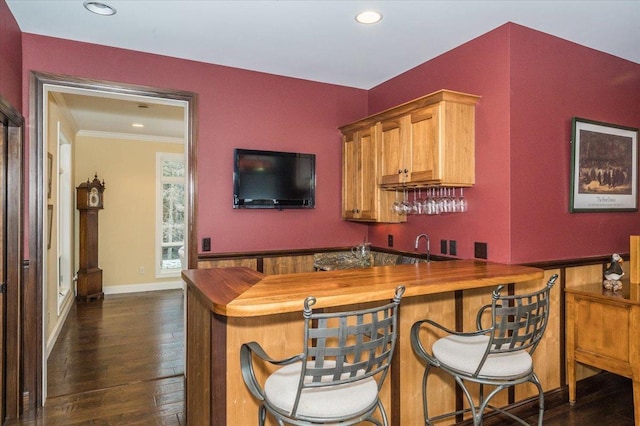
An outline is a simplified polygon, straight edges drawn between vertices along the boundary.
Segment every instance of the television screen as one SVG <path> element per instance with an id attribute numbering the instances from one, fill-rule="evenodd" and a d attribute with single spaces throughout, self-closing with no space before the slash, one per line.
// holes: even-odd
<path id="1" fill-rule="evenodd" d="M 310 154 L 242 149 L 234 149 L 234 193 L 233 208 L 272 208 L 276 209 L 299 208 L 315 208 L 315 154 Z"/>

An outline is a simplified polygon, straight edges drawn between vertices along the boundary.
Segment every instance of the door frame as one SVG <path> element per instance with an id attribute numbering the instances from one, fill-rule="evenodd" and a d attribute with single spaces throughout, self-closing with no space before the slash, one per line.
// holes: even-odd
<path id="1" fill-rule="evenodd" d="M 6 243 L 5 249 L 6 267 L 4 274 L 7 289 L 2 297 L 4 319 L 2 325 L 5 339 L 0 345 L 3 352 L 3 358 L 1 368 L 5 368 L 1 384 L 2 390 L 0 424 L 6 419 L 18 418 L 20 412 L 21 392 L 20 358 L 22 353 L 21 344 L 21 291 L 22 285 L 24 222 L 23 214 L 24 188 L 23 167 L 24 133 L 24 119 L 20 113 L 4 99 L 0 95 L 0 119 L 5 127 L 7 136 L 5 151 L 7 157 L 2 160 L 6 162 L 6 180 L 5 221 L 7 225 L 4 236 Z"/>
<path id="2" fill-rule="evenodd" d="M 82 89 L 104 93 L 167 99 L 185 102 L 188 106 L 187 131 L 185 146 L 186 160 L 188 164 L 187 193 L 188 214 L 187 218 L 188 260 L 188 269 L 197 268 L 197 151 L 198 97 L 196 93 L 190 92 L 75 77 L 66 75 L 36 72 L 30 72 L 30 115 L 32 124 L 29 142 L 30 165 L 29 182 L 29 230 L 30 275 L 29 284 L 25 286 L 25 300 L 29 301 L 25 307 L 25 323 L 29 317 L 34 320 L 35 335 L 23 341 L 24 349 L 24 382 L 23 399 L 32 409 L 40 406 L 44 403 L 43 368 L 45 346 L 43 332 L 43 302 L 44 266 L 45 254 L 43 250 L 43 217 L 45 210 L 44 164 L 46 157 L 44 150 L 44 115 L 46 99 L 46 86 L 52 85 L 75 89 Z M 34 356 L 28 357 L 28 352 Z"/>

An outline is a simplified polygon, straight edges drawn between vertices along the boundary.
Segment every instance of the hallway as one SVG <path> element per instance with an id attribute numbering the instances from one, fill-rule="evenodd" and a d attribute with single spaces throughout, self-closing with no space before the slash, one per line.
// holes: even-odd
<path id="1" fill-rule="evenodd" d="M 184 406 L 184 318 L 183 293 L 180 289 L 132 294 L 106 295 L 103 301 L 76 304 L 72 309 L 48 360 L 48 397 L 44 408 L 12 424 L 29 425 L 41 424 L 52 425 L 185 425 Z"/>

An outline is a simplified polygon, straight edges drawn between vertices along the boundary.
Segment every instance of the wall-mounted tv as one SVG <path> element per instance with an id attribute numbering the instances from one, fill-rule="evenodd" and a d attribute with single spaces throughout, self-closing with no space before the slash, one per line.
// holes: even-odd
<path id="1" fill-rule="evenodd" d="M 242 149 L 234 149 L 233 208 L 292 209 L 315 208 L 315 154 Z"/>

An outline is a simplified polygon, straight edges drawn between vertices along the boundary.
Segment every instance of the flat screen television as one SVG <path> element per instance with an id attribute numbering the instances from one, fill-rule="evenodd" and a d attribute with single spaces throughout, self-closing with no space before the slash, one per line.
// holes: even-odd
<path id="1" fill-rule="evenodd" d="M 234 149 L 233 208 L 284 209 L 315 208 L 315 154 L 242 149 Z"/>

